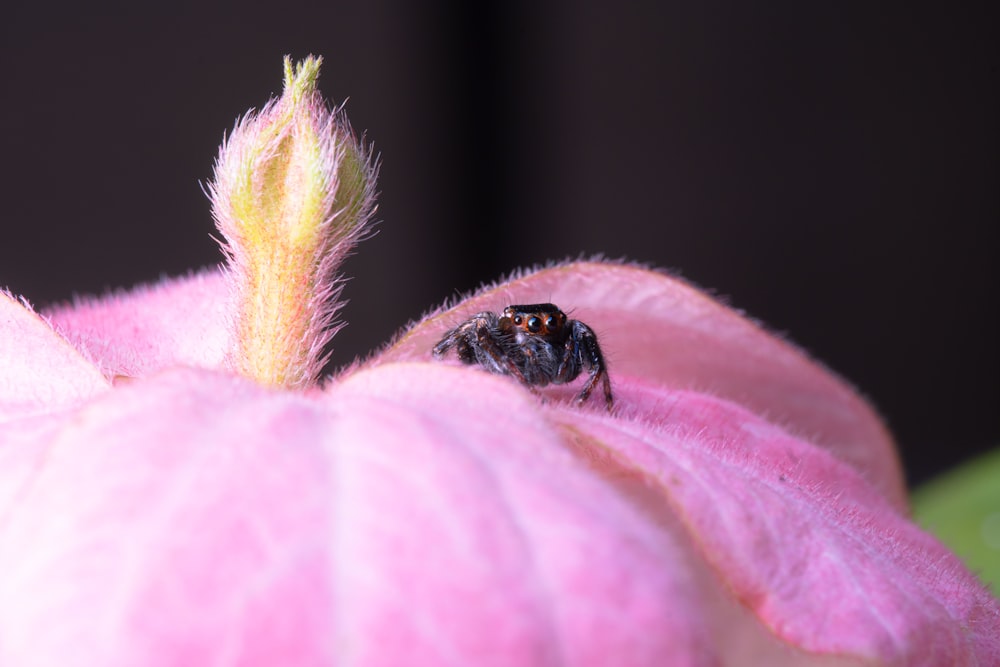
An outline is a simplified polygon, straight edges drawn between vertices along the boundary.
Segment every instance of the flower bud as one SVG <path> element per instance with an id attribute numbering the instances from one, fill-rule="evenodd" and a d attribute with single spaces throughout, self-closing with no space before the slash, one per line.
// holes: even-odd
<path id="1" fill-rule="evenodd" d="M 329 109 L 316 87 L 321 59 L 309 57 L 293 67 L 290 58 L 285 57 L 283 95 L 241 119 L 221 149 L 215 165 L 214 181 L 209 187 L 215 221 L 225 240 L 223 247 L 229 259 L 228 272 L 237 305 L 234 344 L 229 361 L 235 370 L 267 386 L 306 387 L 316 381 L 326 360 L 324 349 L 338 328 L 334 318 L 342 303 L 338 298 L 343 284 L 335 270 L 362 236 L 374 211 L 374 186 L 377 169 L 364 145 L 355 137 L 341 109 Z"/>

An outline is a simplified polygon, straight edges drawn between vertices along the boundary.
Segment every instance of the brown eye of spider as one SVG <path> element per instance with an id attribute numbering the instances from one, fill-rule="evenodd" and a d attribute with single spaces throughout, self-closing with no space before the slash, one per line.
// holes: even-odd
<path id="1" fill-rule="evenodd" d="M 513 322 L 516 326 L 520 326 L 522 324 L 523 320 L 522 316 L 518 315 L 513 318 Z"/>
<path id="2" fill-rule="evenodd" d="M 558 326 L 558 320 L 554 315 L 550 315 L 545 321 L 545 327 L 550 330 L 555 330 Z"/>
<path id="3" fill-rule="evenodd" d="M 528 321 L 527 326 L 528 330 L 533 333 L 536 333 L 540 331 L 542 327 L 542 323 L 540 318 L 536 316 L 532 316 Z"/>

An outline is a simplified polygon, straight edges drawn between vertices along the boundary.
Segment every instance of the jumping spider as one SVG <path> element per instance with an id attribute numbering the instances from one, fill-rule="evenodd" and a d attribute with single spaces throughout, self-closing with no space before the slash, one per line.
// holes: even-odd
<path id="1" fill-rule="evenodd" d="M 447 333 L 433 348 L 434 357 L 441 357 L 454 347 L 459 359 L 466 364 L 477 364 L 493 373 L 513 376 L 530 388 L 571 382 L 585 370 L 590 374 L 576 400 L 580 404 L 587 400 L 595 387 L 600 382 L 607 408 L 611 409 L 613 401 L 609 377 L 597 337 L 589 326 L 577 320 L 571 320 L 556 306 L 550 303 L 522 305 L 510 305 L 499 315 L 488 311 L 480 312 Z"/>

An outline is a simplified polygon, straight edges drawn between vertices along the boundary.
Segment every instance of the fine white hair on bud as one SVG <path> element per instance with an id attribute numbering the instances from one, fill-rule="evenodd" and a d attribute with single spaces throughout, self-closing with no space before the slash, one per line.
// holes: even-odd
<path id="1" fill-rule="evenodd" d="M 342 108 L 329 108 L 316 87 L 322 58 L 311 56 L 293 66 L 288 56 L 284 61 L 284 88 L 282 96 L 240 119 L 219 152 L 209 190 L 215 222 L 225 241 L 221 244 L 228 259 L 228 274 L 236 301 L 234 348 L 229 356 L 233 369 L 268 386 L 300 388 L 315 384 L 326 360 L 324 351 L 341 324 L 336 319 L 343 282 L 336 269 L 366 232 L 375 209 L 376 163 L 369 148 L 355 136 Z"/>

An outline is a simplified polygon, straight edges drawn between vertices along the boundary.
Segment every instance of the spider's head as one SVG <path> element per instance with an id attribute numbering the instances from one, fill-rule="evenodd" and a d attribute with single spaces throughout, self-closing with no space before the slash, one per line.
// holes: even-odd
<path id="1" fill-rule="evenodd" d="M 566 315 L 557 307 L 549 302 L 544 304 L 510 305 L 502 313 L 500 322 L 502 327 L 520 331 L 529 335 L 544 337 L 553 337 L 559 335 L 562 331 L 567 319 Z"/>

